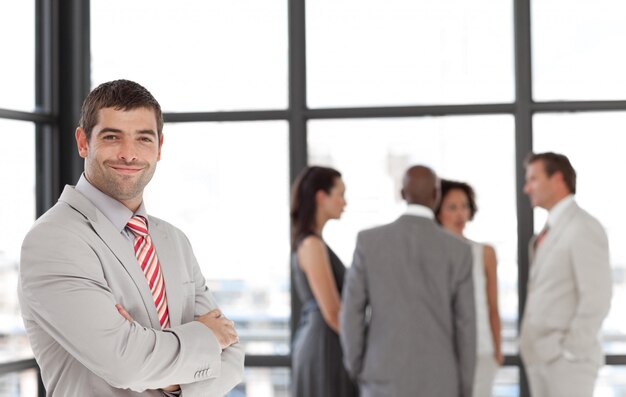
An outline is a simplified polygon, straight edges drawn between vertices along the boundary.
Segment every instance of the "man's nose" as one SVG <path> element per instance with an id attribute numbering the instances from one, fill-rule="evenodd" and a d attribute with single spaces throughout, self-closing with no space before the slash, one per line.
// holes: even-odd
<path id="1" fill-rule="evenodd" d="M 129 162 L 133 161 L 137 159 L 137 151 L 134 144 L 131 142 L 124 142 L 120 147 L 120 152 L 118 153 L 118 157 L 123 160 Z"/>

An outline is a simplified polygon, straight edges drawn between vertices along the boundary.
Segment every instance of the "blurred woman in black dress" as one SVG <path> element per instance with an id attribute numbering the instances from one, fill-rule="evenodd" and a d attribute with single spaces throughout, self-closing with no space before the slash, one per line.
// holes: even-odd
<path id="1" fill-rule="evenodd" d="M 294 285 L 302 305 L 300 320 L 294 339 L 292 351 L 292 396 L 297 397 L 350 397 L 357 396 L 357 388 L 351 380 L 343 366 L 343 359 L 338 334 L 339 326 L 338 322 L 342 289 L 346 269 L 341 261 L 325 242 L 322 237 L 323 228 L 329 219 L 339 219 L 346 205 L 344 197 L 345 186 L 340 173 L 332 168 L 313 166 L 304 169 L 295 181 L 292 189 L 291 216 L 292 238 L 292 269 L 294 277 Z"/>

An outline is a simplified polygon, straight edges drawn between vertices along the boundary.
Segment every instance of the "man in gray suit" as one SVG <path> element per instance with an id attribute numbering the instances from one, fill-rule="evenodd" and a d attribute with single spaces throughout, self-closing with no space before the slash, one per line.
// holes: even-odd
<path id="1" fill-rule="evenodd" d="M 125 79 L 102 84 L 90 93 L 83 104 L 80 125 L 75 132 L 79 155 L 85 159 L 85 171 L 75 187 L 66 186 L 57 204 L 38 219 L 24 240 L 21 255 L 19 297 L 26 330 L 46 388 L 47 396 L 59 397 L 112 396 L 222 396 L 242 380 L 244 355 L 232 322 L 221 314 L 207 286 L 186 236 L 174 226 L 147 214 L 142 197 L 144 188 L 152 178 L 163 144 L 163 120 L 159 104 L 145 88 Z"/>
<path id="2" fill-rule="evenodd" d="M 527 297 L 520 335 L 520 351 L 527 373 L 533 397 L 592 397 L 597 373 L 604 360 L 599 335 L 602 323 L 609 311 L 612 287 L 607 236 L 601 224 L 593 217 L 578 206 L 574 198 L 576 190 L 576 173 L 566 156 L 549 152 L 529 155 L 526 162 L 526 183 L 524 189 L 533 205 L 549 210 L 547 223 L 542 232 L 531 241 L 531 262 Z"/>
<path id="3" fill-rule="evenodd" d="M 402 194 L 408 205 L 407 212 L 391 224 L 363 231 L 358 235 L 353 264 L 349 271 L 344 289 L 340 317 L 340 334 L 346 367 L 351 375 L 358 380 L 363 397 L 408 396 L 441 397 L 471 397 L 476 353 L 476 339 L 472 271 L 472 255 L 470 246 L 442 229 L 434 221 L 433 209 L 440 196 L 439 182 L 434 172 L 427 167 L 413 166 L 404 175 Z"/>

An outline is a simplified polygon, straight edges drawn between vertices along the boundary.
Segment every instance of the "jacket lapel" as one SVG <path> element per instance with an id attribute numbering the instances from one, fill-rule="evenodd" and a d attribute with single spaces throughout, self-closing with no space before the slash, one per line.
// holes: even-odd
<path id="1" fill-rule="evenodd" d="M 99 237 L 115 256 L 133 281 L 141 296 L 146 310 L 149 315 L 151 328 L 160 329 L 160 324 L 158 318 L 158 314 L 145 276 L 138 263 L 131 245 L 127 240 L 93 204 L 81 194 L 75 191 L 73 187 L 66 186 L 59 200 L 65 202 L 86 217 Z"/>
<path id="2" fill-rule="evenodd" d="M 542 242 L 541 245 L 534 250 L 534 257 L 530 271 L 530 279 L 536 278 L 537 273 L 542 267 L 546 257 L 551 250 L 556 246 L 564 231 L 579 208 L 574 201 L 560 216 L 556 224 L 551 227 Z M 533 236 L 532 243 L 536 240 L 537 236 Z"/>
<path id="3" fill-rule="evenodd" d="M 181 294 L 181 287 L 183 283 L 180 272 L 179 264 L 180 258 L 175 255 L 175 248 L 165 226 L 157 219 L 149 216 L 149 232 L 156 250 L 164 280 L 170 323 L 172 327 L 176 326 L 181 324 L 183 301 L 184 297 Z"/>

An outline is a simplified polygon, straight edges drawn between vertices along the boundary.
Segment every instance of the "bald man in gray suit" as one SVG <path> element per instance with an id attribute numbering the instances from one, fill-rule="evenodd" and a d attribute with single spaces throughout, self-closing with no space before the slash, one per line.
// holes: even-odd
<path id="1" fill-rule="evenodd" d="M 470 246 L 442 229 L 435 223 L 433 209 L 439 198 L 439 180 L 431 168 L 415 166 L 408 169 L 404 177 L 402 195 L 408 205 L 407 212 L 393 223 L 361 232 L 358 236 L 353 265 L 349 271 L 344 289 L 340 317 L 340 332 L 345 364 L 350 374 L 358 380 L 363 397 L 406 396 L 445 397 L 471 397 L 476 351 L 475 321 L 472 273 L 472 256 Z"/>

